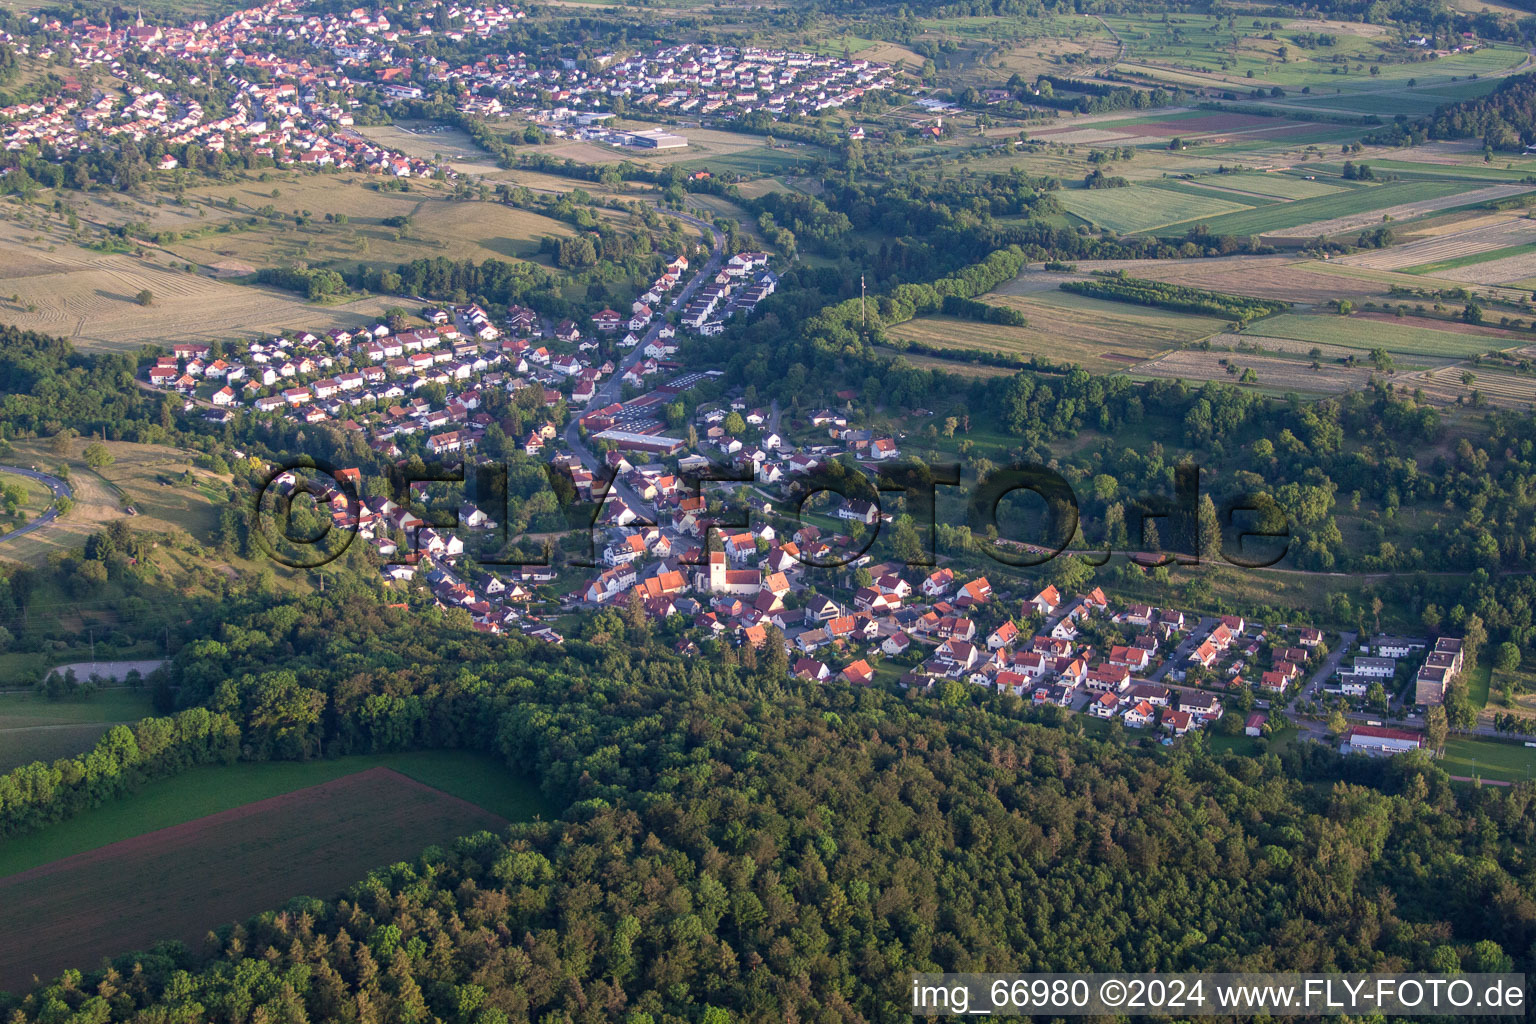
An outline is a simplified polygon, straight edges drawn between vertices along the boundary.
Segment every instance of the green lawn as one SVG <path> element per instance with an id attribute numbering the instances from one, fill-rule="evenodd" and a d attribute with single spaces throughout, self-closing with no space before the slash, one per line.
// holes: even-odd
<path id="1" fill-rule="evenodd" d="M 1300 732 L 1283 716 L 1271 714 L 1272 724 L 1277 718 L 1284 724 L 1277 726 L 1268 738 L 1250 737 L 1243 733 L 1230 736 L 1209 732 L 1208 739 L 1210 749 L 1215 753 L 1231 752 L 1249 756 L 1256 756 L 1268 752 L 1279 752 L 1293 743 Z"/>
<path id="2" fill-rule="evenodd" d="M 0 842 L 0 877 L 128 838 L 379 766 L 390 768 L 423 783 L 441 789 L 512 821 L 554 817 L 559 811 L 544 798 L 534 781 L 515 775 L 494 755 L 470 751 L 422 751 L 383 755 L 364 755 L 308 762 L 268 762 L 202 767 L 172 778 L 148 783 L 141 791 L 31 834 Z"/>
<path id="3" fill-rule="evenodd" d="M 1368 351 L 1378 347 L 1397 355 L 1464 357 L 1513 346 L 1516 342 L 1504 338 L 1437 330 L 1397 324 L 1389 321 L 1330 315 L 1281 314 L 1258 321 L 1244 331 L 1245 335 L 1312 342 Z"/>
<path id="4" fill-rule="evenodd" d="M 1485 662 L 1476 666 L 1468 675 L 1467 679 L 1469 699 L 1474 707 L 1481 709 L 1487 706 L 1489 699 L 1491 679 L 1491 664 Z"/>
<path id="5" fill-rule="evenodd" d="M 1286 203 L 1269 205 L 1236 213 L 1215 211 L 1200 222 L 1214 234 L 1247 235 L 1282 231 L 1315 222 L 1453 195 L 1466 190 L 1464 183 L 1441 181 L 1399 181 Z"/>
<path id="6" fill-rule="evenodd" d="M 1448 740 L 1440 764 L 1449 774 L 1509 781 L 1523 781 L 1536 776 L 1536 748 L 1529 748 L 1518 742 L 1501 742 L 1480 738 L 1454 737 Z"/>

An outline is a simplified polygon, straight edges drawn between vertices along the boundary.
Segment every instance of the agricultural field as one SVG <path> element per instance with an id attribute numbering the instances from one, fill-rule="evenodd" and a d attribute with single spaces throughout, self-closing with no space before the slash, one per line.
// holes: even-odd
<path id="1" fill-rule="evenodd" d="M 537 259 L 544 236 L 567 237 L 575 230 L 559 220 L 499 203 L 424 196 L 411 193 L 379 193 L 366 214 L 349 215 L 347 224 L 332 224 L 316 219 L 300 227 L 290 222 L 267 223 L 237 232 L 212 234 L 169 243 L 164 247 L 177 257 L 217 271 L 249 272 L 268 266 L 300 261 L 312 266 L 344 269 L 360 263 L 393 265 L 438 256 L 460 259 Z M 403 229 L 385 224 L 385 219 L 408 216 L 409 222 Z"/>
<path id="2" fill-rule="evenodd" d="M 1314 266 L 1328 266 L 1313 260 L 1297 260 L 1293 255 L 1263 255 L 1180 260 L 1134 261 L 1082 261 L 1078 265 L 1083 274 L 1093 270 L 1124 270 L 1136 277 L 1267 299 L 1276 299 L 1303 304 L 1321 304 L 1337 299 L 1359 300 L 1388 294 L 1388 286 L 1345 277 L 1323 275 L 1313 272 Z"/>
<path id="3" fill-rule="evenodd" d="M 350 326 L 380 316 L 389 303 L 375 298 L 328 306 L 308 303 L 289 293 L 252 286 L 239 286 L 180 269 L 163 252 L 144 257 L 96 252 L 65 242 L 51 243 L 17 231 L 12 223 L 0 223 L 0 322 L 67 338 L 82 349 L 132 351 L 145 344 L 169 345 L 177 342 L 248 336 L 289 329 L 323 330 L 336 326 Z M 152 305 L 140 305 L 135 297 L 144 289 L 152 294 Z"/>
<path id="4" fill-rule="evenodd" d="M 44 562 L 48 556 L 79 547 L 108 521 L 128 517 L 134 531 L 165 533 L 181 530 L 200 540 L 206 539 L 216 524 L 224 503 L 232 499 L 230 479 L 192 466 L 193 453 L 169 447 L 114 441 L 104 442 L 115 461 L 99 471 L 87 467 L 80 455 L 86 441 L 76 438 L 67 457 L 57 455 L 50 442 L 20 441 L 9 458 L 19 465 L 37 465 L 47 472 L 55 472 L 60 463 L 68 464 L 74 505 L 70 512 L 35 531 L 0 544 L 0 559 L 36 565 Z M 189 473 L 193 482 L 184 482 Z"/>
<path id="5" fill-rule="evenodd" d="M 1380 347 L 1395 355 L 1441 357 L 1464 357 L 1510 347 L 1518 343 L 1518 337 L 1509 332 L 1471 333 L 1455 330 L 1452 325 L 1410 317 L 1396 318 L 1389 316 L 1379 319 L 1363 314 L 1347 316 L 1281 314 L 1254 323 L 1243 332 L 1244 337 L 1285 339 L 1332 345 L 1366 351 Z M 1433 328 L 1417 324 L 1437 324 Z"/>
<path id="6" fill-rule="evenodd" d="M 1299 200 L 1334 194 L 1344 190 L 1343 186 L 1286 174 L 1240 173 L 1215 175 L 1196 179 L 1192 184 L 1210 188 L 1283 200 Z"/>
<path id="7" fill-rule="evenodd" d="M 1121 233 L 1135 233 L 1168 227 L 1223 213 L 1234 213 L 1248 209 L 1242 203 L 1218 198 L 1191 195 L 1147 185 L 1134 185 L 1124 188 L 1067 190 L 1055 194 L 1064 209 L 1090 223 Z"/>
<path id="8" fill-rule="evenodd" d="M 1526 52 L 1512 45 L 1494 44 L 1428 61 L 1420 50 L 1401 46 L 1378 25 L 1301 20 L 1273 30 L 1268 22 L 1260 27 L 1238 13 L 1234 20 L 1189 13 L 1167 16 L 1108 16 L 1104 20 L 1124 44 L 1123 59 L 1114 67 L 1121 73 L 1153 81 L 1246 93 L 1250 89 L 1281 86 L 1288 95 L 1261 101 L 1277 109 L 1305 108 L 1354 113 L 1426 113 L 1442 102 L 1492 90 L 1498 78 L 1528 64 Z M 1336 38 L 1333 46 L 1312 48 L 1300 37 L 1325 31 Z"/>
<path id="9" fill-rule="evenodd" d="M 705 156 L 694 155 L 678 164 L 686 170 L 695 171 L 705 170 L 715 173 L 729 172 L 748 177 L 761 177 L 810 173 L 821 150 L 799 144 L 778 143 L 772 148 L 761 145 Z M 694 130 L 689 129 L 690 141 Z"/>
<path id="10" fill-rule="evenodd" d="M 317 762 L 320 769 L 351 768 L 350 774 L 239 805 L 46 862 L 0 880 L 0 987 L 15 990 L 73 964 L 88 967 L 103 956 L 173 938 L 197 948 L 209 930 L 300 896 L 331 897 L 372 869 L 415 856 L 427 845 L 450 843 L 457 836 L 506 825 L 506 817 L 384 765 L 368 767 L 344 762 Z M 218 788 L 223 770 L 215 767 L 155 785 L 191 781 Z M 530 785 L 502 771 L 502 789 L 526 791 Z M 111 805 L 127 809 L 150 796 L 146 793 Z M 460 760 L 483 778 L 486 769 L 472 766 L 470 754 Z M 34 838 L 56 843 L 53 829 Z M 7 844 L 26 846 L 27 838 Z"/>
<path id="11" fill-rule="evenodd" d="M 1401 181 L 1234 213 L 1213 216 L 1200 222 L 1214 234 L 1255 235 L 1304 240 L 1381 224 L 1385 218 L 1401 220 L 1455 206 L 1467 205 L 1530 190 L 1530 186 L 1495 185 L 1469 191 L 1463 182 L 1432 181 Z"/>
<path id="12" fill-rule="evenodd" d="M 1333 127 L 1275 117 L 1228 112 L 1174 110 L 1155 114 L 1128 117 L 1124 112 L 1073 118 L 1056 125 L 1030 130 L 1030 139 L 1063 144 L 1107 144 L 1155 147 L 1176 137 L 1199 145 L 1198 149 L 1173 151 L 1188 157 L 1198 156 L 1199 149 L 1237 143 L 1248 147 L 1309 141 L 1307 137 L 1321 131 L 1331 131 Z"/>
<path id="13" fill-rule="evenodd" d="M 1322 277 L 1350 280 L 1359 283 L 1362 288 L 1368 283 L 1378 286 L 1383 294 L 1394 286 L 1410 289 L 1455 289 L 1465 287 L 1464 283 L 1446 280 L 1428 275 L 1416 275 L 1395 271 L 1378 270 L 1349 265 L 1334 261 L 1313 260 L 1296 264 L 1296 269 Z M 1479 290 L 1489 297 L 1519 303 L 1530 297 L 1530 287 L 1522 285 L 1518 287 L 1487 286 Z"/>
<path id="14" fill-rule="evenodd" d="M 1405 272 L 1417 275 L 1431 274 L 1448 279 L 1466 279 L 1471 283 L 1480 283 L 1486 278 L 1491 283 L 1502 283 L 1536 273 L 1536 262 L 1520 257 L 1529 257 L 1536 249 L 1536 244 L 1527 243 L 1484 252 L 1472 253 L 1405 268 Z"/>
<path id="15" fill-rule="evenodd" d="M 1359 253 L 1337 258 L 1341 264 L 1384 270 L 1401 270 L 1416 274 L 1429 274 L 1486 261 L 1492 254 L 1536 243 L 1536 222 L 1514 214 L 1501 213 L 1463 219 L 1460 224 L 1439 225 L 1406 243 L 1375 251 Z"/>
<path id="16" fill-rule="evenodd" d="M 1116 372 L 1165 350 L 1213 335 L 1227 325 L 1224 321 L 1110 302 L 1064 293 L 1025 296 L 998 292 L 983 296 L 983 300 L 1020 311 L 1030 321 L 1027 327 L 1002 326 L 943 316 L 924 316 L 891 329 L 892 337 L 938 348 L 1008 353 L 1023 358 L 1034 356 L 1057 362 L 1071 362 L 1099 372 Z"/>
<path id="17" fill-rule="evenodd" d="M 1472 401 L 1475 393 L 1488 405 L 1504 408 L 1524 411 L 1536 406 L 1536 377 L 1480 366 L 1452 366 L 1425 373 L 1415 381 L 1416 388 L 1421 389 L 1428 400 L 1448 405 Z"/>
<path id="18" fill-rule="evenodd" d="M 920 369 L 951 374 L 968 379 L 982 379 L 1013 375 L 1017 370 L 1006 367 L 968 361 L 961 358 L 948 358 L 898 350 L 882 346 L 877 349 L 888 355 L 900 358 Z"/>
<path id="19" fill-rule="evenodd" d="M 1368 384 L 1372 371 L 1367 365 L 1350 367 L 1324 362 L 1315 370 L 1303 359 L 1230 352 L 1184 350 L 1170 353 L 1131 368 L 1128 372 L 1135 378 L 1152 377 L 1180 379 L 1193 382 L 1210 381 L 1237 383 L 1243 371 L 1251 369 L 1258 379 L 1242 384 L 1272 394 L 1331 395 L 1362 388 Z"/>
<path id="20" fill-rule="evenodd" d="M 1389 172 L 1403 179 L 1424 178 L 1495 182 L 1519 182 L 1536 170 L 1536 161 L 1529 156 L 1504 154 L 1499 157 L 1501 165 L 1484 163 L 1480 140 L 1457 140 L 1444 142 L 1431 142 L 1411 149 L 1412 161 L 1397 158 L 1402 151 L 1394 148 L 1368 147 L 1362 157 L 1373 169 Z M 1342 169 L 1342 162 L 1331 162 L 1315 165 L 1320 172 L 1337 173 Z"/>
<path id="21" fill-rule="evenodd" d="M 36 760 L 49 761 L 85 752 L 113 725 L 134 722 L 152 713 L 148 690 L 125 687 L 100 689 L 88 699 L 50 701 L 31 690 L 0 692 L 0 774 Z M 38 681 L 35 672 L 19 678 L 0 677 L 0 685 L 28 686 Z"/>

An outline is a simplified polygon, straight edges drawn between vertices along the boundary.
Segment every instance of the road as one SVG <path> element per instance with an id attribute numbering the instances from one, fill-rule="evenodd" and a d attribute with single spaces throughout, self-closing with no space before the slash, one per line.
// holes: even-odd
<path id="1" fill-rule="evenodd" d="M 1325 683 L 1339 667 L 1346 653 L 1352 649 L 1358 638 L 1357 631 L 1342 631 L 1338 642 L 1296 696 L 1298 700 L 1319 700 Z"/>
<path id="2" fill-rule="evenodd" d="M 588 446 L 579 429 L 579 420 L 582 413 L 602 408 L 618 400 L 622 390 L 621 380 L 625 373 L 643 358 L 643 350 L 654 339 L 666 321 L 663 316 L 657 316 L 639 342 L 620 363 L 613 374 L 601 383 L 585 408 L 573 414 L 564 435 L 567 444 L 594 476 L 601 476 L 602 462 Z M 674 211 L 663 211 L 664 215 L 676 217 L 707 232 L 711 240 L 711 256 L 666 307 L 665 312 L 683 308 L 702 284 L 718 272 L 725 259 L 723 234 L 710 223 L 691 215 Z M 610 489 L 638 513 L 648 505 L 631 489 L 616 479 Z"/>
<path id="3" fill-rule="evenodd" d="M 57 502 L 59 498 L 72 496 L 72 490 L 67 482 L 60 478 L 29 469 L 6 465 L 0 465 L 0 472 L 9 473 L 35 480 L 46 484 L 52 492 L 53 500 L 45 511 L 31 522 L 0 537 L 0 543 L 28 534 L 54 520 L 58 514 Z"/>
<path id="4" fill-rule="evenodd" d="M 1151 682 L 1162 682 L 1165 676 L 1175 668 L 1184 666 L 1190 654 L 1211 632 L 1220 620 L 1216 617 L 1209 616 L 1201 618 L 1195 629 L 1190 632 L 1176 648 L 1147 678 Z"/>

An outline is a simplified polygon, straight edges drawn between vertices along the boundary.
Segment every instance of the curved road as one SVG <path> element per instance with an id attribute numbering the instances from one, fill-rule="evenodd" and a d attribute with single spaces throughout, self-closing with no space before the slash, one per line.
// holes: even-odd
<path id="1" fill-rule="evenodd" d="M 72 496 L 72 490 L 67 482 L 62 479 L 30 469 L 0 464 L 0 472 L 21 476 L 44 483 L 51 489 L 54 500 L 42 514 L 31 522 L 0 537 L 0 543 L 29 533 L 47 524 L 58 516 L 57 498 Z"/>

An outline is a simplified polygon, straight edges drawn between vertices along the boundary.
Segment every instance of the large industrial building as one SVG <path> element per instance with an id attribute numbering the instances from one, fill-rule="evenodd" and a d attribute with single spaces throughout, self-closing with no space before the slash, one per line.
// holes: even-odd
<path id="1" fill-rule="evenodd" d="M 670 133 L 657 129 L 638 132 L 624 133 L 622 137 L 625 144 L 641 148 L 660 149 L 670 149 L 687 147 L 687 139 L 683 136 Z"/>

